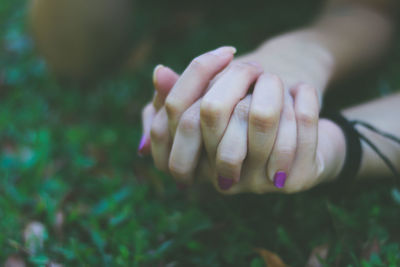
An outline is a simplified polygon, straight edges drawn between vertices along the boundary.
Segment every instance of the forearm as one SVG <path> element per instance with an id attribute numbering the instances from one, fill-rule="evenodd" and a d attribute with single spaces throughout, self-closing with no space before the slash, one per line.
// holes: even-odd
<path id="1" fill-rule="evenodd" d="M 340 3 L 335 4 L 336 1 L 327 8 L 322 17 L 311 27 L 311 31 L 315 34 L 316 41 L 328 50 L 332 54 L 334 61 L 333 77 L 339 77 L 367 67 L 379 60 L 388 47 L 394 30 L 393 14 L 382 12 L 377 6 L 370 3 L 360 4 L 364 1 L 351 0 L 347 1 L 337 1 Z M 389 5 L 389 1 L 385 0 L 377 1 Z"/>
<path id="2" fill-rule="evenodd" d="M 299 82 L 306 82 L 317 88 L 323 94 L 328 84 L 332 80 L 361 69 L 379 59 L 389 43 L 393 28 L 390 16 L 386 16 L 381 13 L 370 8 L 357 5 L 341 5 L 340 8 L 333 6 L 327 9 L 315 23 L 309 27 L 275 37 L 265 42 L 253 52 L 243 57 L 244 59 L 257 61 L 268 71 L 279 75 L 284 81 L 288 88 Z"/>
<path id="3" fill-rule="evenodd" d="M 376 100 L 365 104 L 347 109 L 343 112 L 344 116 L 352 121 L 354 119 L 366 122 L 381 130 L 392 134 L 396 136 L 400 136 L 400 125 L 399 121 L 400 107 L 400 93 L 381 99 Z M 382 177 L 391 175 L 390 171 L 381 158 L 362 140 L 362 160 L 358 177 Z M 388 157 L 398 170 L 400 169 L 400 145 L 369 130 L 362 127 L 357 127 L 358 130 L 369 139 Z"/>

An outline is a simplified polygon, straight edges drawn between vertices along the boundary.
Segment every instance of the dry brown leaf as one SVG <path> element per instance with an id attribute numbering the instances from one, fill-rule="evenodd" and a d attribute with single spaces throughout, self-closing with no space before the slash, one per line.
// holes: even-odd
<path id="1" fill-rule="evenodd" d="M 24 261 L 21 256 L 16 255 L 12 255 L 8 257 L 4 265 L 4 267 L 25 267 L 26 265 Z"/>
<path id="2" fill-rule="evenodd" d="M 256 248 L 255 250 L 263 259 L 267 267 L 286 267 L 289 265 L 286 265 L 280 257 L 276 254 L 268 250 L 261 248 Z"/>
<path id="3" fill-rule="evenodd" d="M 324 244 L 314 248 L 311 253 L 307 262 L 306 267 L 322 267 L 323 265 L 320 261 L 320 259 L 326 259 L 328 255 L 329 249 L 330 248 L 329 244 Z"/>

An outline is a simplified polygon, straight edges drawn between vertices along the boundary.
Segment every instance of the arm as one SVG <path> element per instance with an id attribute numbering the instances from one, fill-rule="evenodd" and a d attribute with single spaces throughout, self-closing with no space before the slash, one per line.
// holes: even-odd
<path id="1" fill-rule="evenodd" d="M 265 145 L 273 141 L 268 133 L 275 135 L 279 119 L 273 120 L 269 119 L 265 122 L 252 120 L 252 110 L 257 106 L 273 108 L 274 104 L 282 103 L 275 109 L 280 110 L 283 103 L 276 98 L 282 98 L 284 88 L 279 86 L 273 86 L 273 77 L 266 75 L 259 78 L 252 94 L 243 99 L 236 106 L 217 150 L 217 160 L 202 159 L 200 169 L 221 192 L 231 194 L 243 192 L 255 192 L 262 193 L 280 190 L 276 188 L 265 177 L 273 178 L 276 168 L 277 162 L 271 164 L 271 157 L 279 153 L 279 149 L 285 148 L 284 152 L 285 158 L 294 157 L 288 179 L 283 192 L 291 193 L 305 190 L 325 181 L 335 180 L 343 167 L 346 151 L 345 140 L 340 128 L 334 123 L 326 119 L 316 120 L 318 116 L 318 102 L 314 96 L 312 88 L 308 86 L 300 86 L 294 93 L 294 113 L 296 122 L 298 144 L 296 150 L 288 153 L 288 146 L 287 131 L 280 131 L 285 137 L 281 146 L 275 142 L 276 149 L 265 149 Z M 197 164 L 197 156 L 190 165 L 192 157 L 201 147 L 200 122 L 200 105 L 193 105 L 182 117 L 174 141 L 173 148 L 169 157 L 169 150 L 166 146 L 165 164 L 177 161 L 176 166 L 184 167 L 189 169 Z M 384 131 L 400 136 L 400 126 L 397 122 L 399 113 L 400 93 L 389 97 L 344 110 L 344 115 L 351 120 L 357 119 L 371 124 Z M 382 161 L 370 147 L 363 143 L 363 153 L 359 177 L 372 176 L 387 176 L 391 174 Z M 359 131 L 369 138 L 395 164 L 396 168 L 400 168 L 400 146 L 370 131 L 360 127 Z M 164 125 L 164 130 L 153 132 L 152 141 L 160 140 L 162 144 L 168 145 L 161 136 L 168 132 L 167 123 L 160 123 L 167 120 L 165 113 L 162 120 L 153 119 L 153 131 Z M 260 149 L 269 153 L 261 153 L 270 158 L 269 163 L 265 167 L 266 157 L 259 165 L 249 158 L 242 168 L 242 160 L 254 154 L 254 148 Z M 235 177 L 236 169 L 241 175 L 240 181 L 236 180 L 236 184 L 232 184 L 231 179 L 225 179 L 223 184 L 215 179 L 220 173 L 229 178 Z M 177 75 L 167 75 L 167 69 L 163 69 L 164 75 L 159 69 L 157 73 L 158 87 L 162 84 L 166 85 L 165 76 L 173 76 L 177 80 Z M 267 127 L 264 135 L 256 134 L 249 138 L 247 133 L 260 128 Z M 184 172 L 177 177 L 186 178 L 192 175 Z M 154 142 L 152 148 L 161 147 Z M 172 167 L 174 175 L 178 169 Z M 241 69 L 247 73 L 246 69 L 242 65 Z M 151 121 L 145 116 L 144 121 Z M 258 161 L 263 157 L 256 156 Z M 259 97 L 264 95 L 269 97 Z"/>
<path id="2" fill-rule="evenodd" d="M 253 52 L 242 57 L 242 60 L 259 62 L 267 72 L 277 74 L 285 82 L 285 87 L 289 88 L 300 82 L 305 82 L 318 89 L 322 96 L 330 80 L 336 79 L 370 65 L 380 57 L 387 47 L 393 31 L 394 25 L 392 21 L 393 16 L 387 12 L 381 12 L 382 7 L 390 7 L 390 1 L 359 1 L 355 0 L 347 1 L 335 0 L 328 4 L 321 16 L 311 26 L 270 39 Z M 374 6 L 373 3 L 379 3 L 379 7 Z"/>
<path id="3" fill-rule="evenodd" d="M 396 136 L 400 136 L 400 125 L 398 117 L 400 113 L 400 92 L 391 96 L 370 102 L 354 107 L 345 110 L 343 113 L 348 119 L 353 120 L 355 119 L 367 122 L 381 130 L 392 134 Z M 362 148 L 363 152 L 362 156 L 362 160 L 359 173 L 359 178 L 374 177 L 378 177 L 391 176 L 392 174 L 389 169 L 373 150 L 364 142 L 362 142 Z M 362 127 L 356 128 L 375 144 L 391 161 L 398 170 L 400 169 L 400 145 L 385 138 Z"/>
<path id="4" fill-rule="evenodd" d="M 301 141 L 301 136 L 309 138 L 309 142 L 302 142 L 297 149 L 296 156 L 293 163 L 291 175 L 288 179 L 284 188 L 277 189 L 265 180 L 265 166 L 260 169 L 248 162 L 244 164 L 241 173 L 241 181 L 222 193 L 233 194 L 247 192 L 262 193 L 279 191 L 289 193 L 293 193 L 306 190 L 322 183 L 335 180 L 341 171 L 346 155 L 346 144 L 341 128 L 331 121 L 326 119 L 320 119 L 317 124 L 305 124 L 299 121 L 299 136 Z M 357 119 L 368 123 L 385 132 L 400 136 L 400 125 L 397 118 L 400 113 L 400 92 L 391 96 L 373 101 L 344 110 L 343 114 L 350 120 Z M 393 175 L 383 161 L 366 143 L 362 140 L 362 159 L 360 169 L 357 176 L 359 179 L 389 177 Z M 380 151 L 390 159 L 396 169 L 400 170 L 400 145 L 362 127 L 356 128 L 381 150 Z M 229 143 L 224 147 L 218 147 L 221 153 L 225 150 L 229 152 L 232 147 L 237 147 L 241 144 L 246 144 L 246 130 L 240 138 L 240 124 L 251 126 L 246 116 L 238 116 L 235 111 L 221 143 Z M 201 162 L 200 176 L 207 177 L 214 177 L 218 171 L 218 165 L 214 166 L 206 160 Z M 315 105 L 317 100 L 310 98 L 305 101 L 304 97 L 307 90 L 302 90 L 303 98 L 298 93 L 295 99 L 295 111 L 301 110 L 300 105 L 304 108 Z M 310 158 L 310 153 L 316 145 L 316 153 L 313 160 L 306 162 Z M 236 108 L 237 112 L 239 105 L 245 104 L 247 113 L 252 109 L 246 104 L 244 99 Z M 318 134 L 311 138 L 311 129 L 318 127 Z M 272 166 L 267 163 L 267 170 Z M 239 124 L 234 121 L 243 120 Z"/>
<path id="5" fill-rule="evenodd" d="M 344 140 L 339 128 L 329 121 L 322 120 L 321 129 L 318 129 L 320 141 L 301 132 L 317 133 L 319 104 L 314 98 L 318 93 L 320 98 L 329 81 L 359 69 L 362 64 L 375 61 L 383 51 L 391 35 L 391 24 L 387 16 L 367 7 L 346 5 L 346 10 L 352 14 L 342 23 L 343 14 L 335 14 L 330 7 L 313 26 L 294 32 L 285 34 L 266 42 L 258 49 L 236 60 L 248 64 L 233 63 L 227 68 L 220 68 L 222 63 L 225 67 L 233 57 L 227 55 L 218 59 L 209 53 L 196 58 L 185 71 L 166 99 L 165 106 L 154 118 L 151 129 L 152 154 L 157 165 L 170 172 L 180 181 L 190 183 L 203 144 L 208 154 L 215 175 L 209 175 L 216 187 L 220 186 L 227 194 L 246 191 L 259 192 L 276 191 L 271 182 L 267 183 L 265 178 L 269 177 L 275 185 L 275 177 L 278 173 L 288 177 L 288 182 L 283 191 L 288 192 L 300 191 L 337 176 L 341 168 L 345 152 Z M 268 176 L 265 172 L 265 164 L 260 164 L 259 173 L 254 173 L 255 168 L 251 168 L 251 173 L 242 177 L 253 177 L 243 184 L 238 180 L 243 161 L 247 151 L 262 151 L 262 160 L 257 156 L 252 156 L 262 162 L 271 151 L 273 160 L 269 160 Z M 277 75 L 266 74 L 254 91 L 252 98 L 261 104 L 255 109 L 242 107 L 250 104 L 244 98 L 249 87 L 259 75 L 251 61 L 260 63 L 262 68 L 266 73 L 271 72 Z M 234 152 L 228 150 L 232 148 L 241 148 L 237 144 L 246 144 L 247 140 L 239 143 L 236 135 L 230 146 L 229 135 L 224 132 L 240 133 L 226 129 L 245 126 L 249 124 L 249 136 L 242 130 L 242 138 L 247 136 L 249 147 L 241 147 L 243 153 Z M 323 156 L 323 161 L 314 154 L 308 157 L 296 157 L 295 150 L 315 151 L 318 143 L 318 150 Z M 221 157 L 223 150 L 215 145 L 223 143 L 228 151 L 227 156 L 239 155 L 239 158 Z M 235 114 L 235 109 L 239 115 L 248 112 L 250 116 L 237 116 L 248 120 L 229 120 L 231 114 Z M 234 101 L 227 101 L 226 88 L 230 89 L 229 97 L 235 97 Z M 304 173 L 304 166 L 315 166 L 307 170 L 313 173 Z M 280 101 L 272 101 L 271 94 L 275 94 Z M 231 182 L 227 183 L 220 183 L 220 177 Z M 211 71 L 210 67 L 215 65 L 219 71 Z M 284 182 L 276 185 L 278 189 L 284 186 Z M 239 100 L 247 105 L 237 104 Z M 220 141 L 224 138 L 229 138 L 224 142 Z M 208 88 L 207 94 L 201 97 Z M 206 86 L 213 80 L 209 88 Z"/>

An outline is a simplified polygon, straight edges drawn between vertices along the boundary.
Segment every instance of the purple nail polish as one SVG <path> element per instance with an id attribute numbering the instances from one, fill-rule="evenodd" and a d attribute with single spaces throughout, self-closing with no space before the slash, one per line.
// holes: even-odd
<path id="1" fill-rule="evenodd" d="M 147 139 L 145 135 L 144 134 L 141 138 L 138 148 L 138 155 L 142 156 L 143 154 L 143 149 L 146 143 Z"/>
<path id="2" fill-rule="evenodd" d="M 176 185 L 178 189 L 178 190 L 183 191 L 187 189 L 188 187 L 188 185 L 180 182 L 177 182 Z"/>
<path id="3" fill-rule="evenodd" d="M 231 188 L 234 182 L 234 180 L 229 178 L 224 178 L 226 177 L 219 176 L 218 179 L 218 184 L 220 188 L 220 189 L 225 190 L 227 190 Z"/>
<path id="4" fill-rule="evenodd" d="M 285 172 L 279 171 L 275 173 L 274 179 L 274 183 L 275 187 L 279 188 L 283 188 L 285 184 L 287 178 L 287 174 Z"/>

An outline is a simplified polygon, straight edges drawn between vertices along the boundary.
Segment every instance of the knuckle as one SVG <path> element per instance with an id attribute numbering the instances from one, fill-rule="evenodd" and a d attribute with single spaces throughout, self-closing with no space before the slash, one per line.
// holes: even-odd
<path id="1" fill-rule="evenodd" d="M 318 100 L 319 101 L 320 94 L 319 93 L 316 87 L 310 85 L 305 83 L 298 84 L 297 91 L 302 91 L 304 93 L 312 95 L 312 97 Z"/>
<path id="2" fill-rule="evenodd" d="M 296 116 L 293 110 L 291 108 L 290 110 L 286 110 L 283 114 L 285 115 L 283 115 L 284 119 L 285 119 L 290 122 L 295 122 L 296 118 Z"/>
<path id="3" fill-rule="evenodd" d="M 237 62 L 233 64 L 232 65 L 232 71 L 236 71 L 239 72 L 248 70 L 249 66 L 249 65 L 242 62 Z"/>
<path id="4" fill-rule="evenodd" d="M 238 157 L 237 158 L 235 153 L 226 154 L 224 153 L 225 154 L 220 154 L 218 157 L 217 165 L 219 168 L 221 170 L 225 172 L 229 171 L 230 172 L 239 168 L 241 168 L 240 167 L 242 163 L 242 159 Z"/>
<path id="5" fill-rule="evenodd" d="M 276 126 L 280 118 L 280 112 L 277 110 L 268 110 L 268 108 L 253 108 L 250 113 L 250 124 L 253 125 L 256 130 L 261 131 L 263 132 Z"/>
<path id="6" fill-rule="evenodd" d="M 246 75 L 251 75 L 260 71 L 260 67 L 257 67 L 256 65 L 248 63 L 238 62 L 239 63 L 234 63 L 232 66 L 232 70 L 233 72 L 237 72 L 242 73 Z"/>
<path id="7" fill-rule="evenodd" d="M 267 72 L 268 73 L 263 73 L 261 77 L 263 78 L 261 79 L 267 79 L 268 81 L 272 81 L 278 86 L 283 89 L 283 82 L 281 78 L 277 75 L 276 74 Z"/>
<path id="8" fill-rule="evenodd" d="M 201 104 L 200 113 L 201 120 L 207 124 L 208 125 L 215 125 L 218 121 L 222 114 L 224 110 L 224 106 L 218 101 L 203 100 Z"/>
<path id="9" fill-rule="evenodd" d="M 193 114 L 189 113 L 185 113 L 182 117 L 179 123 L 179 129 L 185 132 L 192 132 L 197 130 L 201 127 L 200 126 L 199 116 L 194 116 Z"/>
<path id="10" fill-rule="evenodd" d="M 318 116 L 316 112 L 314 112 L 306 110 L 298 110 L 296 113 L 296 121 L 300 124 L 304 125 L 305 126 L 311 126 L 315 125 L 318 121 Z"/>
<path id="11" fill-rule="evenodd" d="M 248 120 L 249 112 L 249 103 L 246 101 L 240 101 L 236 106 L 234 112 L 235 116 L 242 120 Z"/>
<path id="12" fill-rule="evenodd" d="M 293 146 L 286 146 L 284 147 L 279 147 L 276 152 L 278 156 L 278 159 L 286 159 L 294 156 L 296 148 Z"/>
<path id="13" fill-rule="evenodd" d="M 209 68 L 208 63 L 207 65 L 206 59 L 204 55 L 196 57 L 192 60 L 188 68 L 197 73 L 207 73 Z"/>
<path id="14" fill-rule="evenodd" d="M 152 140 L 158 143 L 166 141 L 168 139 L 168 135 L 166 131 L 168 129 L 166 129 L 159 127 L 157 123 L 153 123 L 151 127 L 150 134 L 150 136 Z"/>
<path id="15" fill-rule="evenodd" d="M 165 104 L 165 108 L 168 116 L 170 118 L 174 118 L 178 117 L 181 112 L 182 108 L 182 106 L 176 99 L 171 97 L 167 97 Z"/>
<path id="16" fill-rule="evenodd" d="M 189 175 L 190 177 L 190 170 L 186 168 L 187 167 L 182 164 L 177 163 L 175 162 L 171 162 L 170 160 L 168 167 L 170 172 L 172 176 L 178 179 L 183 179 L 188 177 Z"/>

